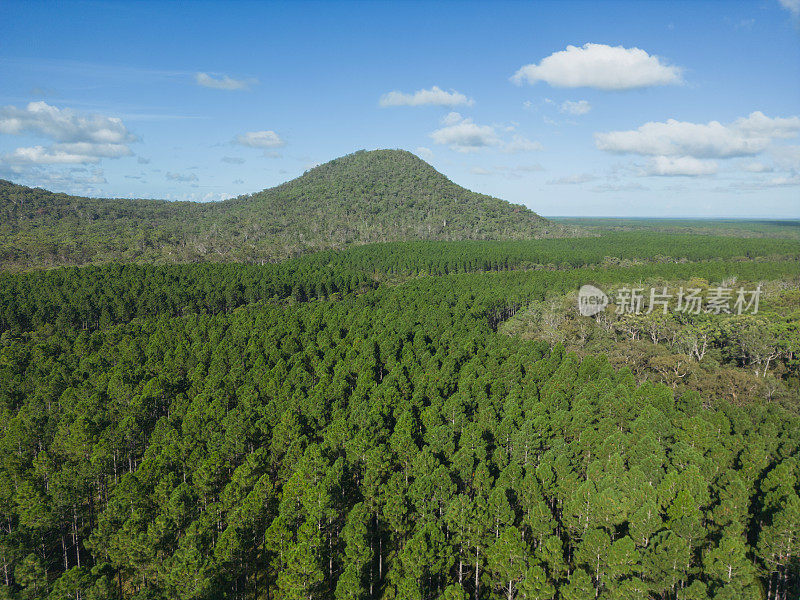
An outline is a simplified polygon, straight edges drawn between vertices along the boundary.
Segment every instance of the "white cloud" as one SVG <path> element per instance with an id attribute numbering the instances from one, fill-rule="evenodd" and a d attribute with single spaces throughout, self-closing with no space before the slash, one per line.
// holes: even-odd
<path id="1" fill-rule="evenodd" d="M 29 103 L 26 108 L 18 108 L 14 106 L 6 106 L 0 109 L 0 133 L 16 135 L 26 133 L 37 134 L 61 142 L 124 143 L 135 141 L 136 137 L 129 133 L 121 119 L 93 114 L 82 114 L 70 109 L 60 109 L 43 101 Z"/>
<path id="2" fill-rule="evenodd" d="M 225 156 L 221 158 L 221 161 L 230 164 L 238 164 L 240 165 L 246 163 L 245 159 L 240 157 L 235 157 Z"/>
<path id="3" fill-rule="evenodd" d="M 559 108 L 559 112 L 578 116 L 587 114 L 591 109 L 591 105 L 587 100 L 573 101 L 569 101 L 569 100 L 562 103 Z"/>
<path id="4" fill-rule="evenodd" d="M 800 16 L 800 0 L 779 0 L 782 7 L 790 11 L 792 15 L 796 17 Z"/>
<path id="5" fill-rule="evenodd" d="M 271 130 L 249 132 L 237 136 L 234 141 L 237 144 L 249 147 L 258 148 L 275 148 L 285 146 L 285 141 L 281 139 L 277 133 Z"/>
<path id="6" fill-rule="evenodd" d="M 444 127 L 434 131 L 429 135 L 435 143 L 449 146 L 453 150 L 464 153 L 476 151 L 482 148 L 502 144 L 493 127 L 486 125 L 477 125 L 469 118 L 463 118 L 459 113 L 450 113 L 443 120 Z"/>
<path id="7" fill-rule="evenodd" d="M 412 106 L 412 107 L 429 105 L 450 107 L 462 105 L 470 106 L 474 104 L 474 101 L 463 94 L 454 90 L 446 91 L 441 89 L 437 86 L 433 86 L 430 90 L 421 89 L 409 94 L 397 91 L 393 91 L 383 95 L 379 101 L 379 105 L 383 107 Z"/>
<path id="8" fill-rule="evenodd" d="M 770 154 L 778 167 L 785 170 L 795 172 L 800 172 L 800 145 L 777 145 L 770 149 Z"/>
<path id="9" fill-rule="evenodd" d="M 489 175 L 493 172 L 489 170 L 481 167 L 473 166 L 470 170 L 471 174 L 482 175 Z"/>
<path id="10" fill-rule="evenodd" d="M 757 137 L 782 138 L 789 138 L 796 137 L 800 131 L 800 117 L 796 116 L 785 118 L 770 118 L 759 111 L 755 111 L 747 117 L 743 117 L 738 119 L 733 123 L 733 127 L 749 135 Z"/>
<path id="11" fill-rule="evenodd" d="M 116 158 L 133 154 L 127 146 L 114 144 L 100 144 L 77 143 L 73 144 L 55 144 L 49 147 L 39 145 L 31 147 L 21 147 L 2 156 L 2 161 L 11 164 L 96 164 L 103 158 Z"/>
<path id="12" fill-rule="evenodd" d="M 199 202 L 212 202 L 221 201 L 231 197 L 231 194 L 224 192 L 208 192 L 198 199 Z"/>
<path id="13" fill-rule="evenodd" d="M 420 146 L 415 149 L 416 154 L 427 159 L 431 159 L 434 155 L 433 151 L 429 148 Z"/>
<path id="14" fill-rule="evenodd" d="M 767 149 L 774 139 L 793 137 L 800 133 L 800 117 L 778 118 L 772 119 L 759 112 L 754 112 L 745 118 L 740 118 L 726 126 L 714 120 L 705 125 L 671 119 L 665 122 L 647 122 L 636 130 L 595 133 L 595 143 L 598 148 L 609 152 L 659 156 L 690 156 L 696 158 L 725 158 L 755 155 Z"/>
<path id="15" fill-rule="evenodd" d="M 570 185 L 586 183 L 597 180 L 597 176 L 587 173 L 582 174 L 578 174 L 552 179 L 547 181 L 547 184 L 554 185 Z"/>
<path id="16" fill-rule="evenodd" d="M 116 158 L 133 155 L 130 149 L 126 144 L 75 142 L 73 143 L 63 143 L 51 145 L 50 149 L 57 152 L 62 152 L 90 157 L 105 158 Z"/>
<path id="17" fill-rule="evenodd" d="M 515 153 L 522 152 L 539 151 L 543 150 L 542 144 L 538 142 L 532 141 L 520 135 L 514 135 L 511 141 L 505 144 L 502 151 L 506 153 Z"/>
<path id="18" fill-rule="evenodd" d="M 775 187 L 796 186 L 800 185 L 800 176 L 796 175 L 789 177 L 777 177 L 770 179 L 765 182 L 765 186 L 770 187 Z"/>
<path id="19" fill-rule="evenodd" d="M 74 164 L 97 163 L 100 159 L 96 157 L 89 157 L 82 155 L 77 155 L 64 152 L 54 151 L 39 145 L 38 146 L 17 148 L 13 152 L 2 155 L 2 162 L 9 164 Z"/>
<path id="20" fill-rule="evenodd" d="M 198 178 L 196 174 L 191 173 L 189 174 L 185 174 L 170 172 L 166 172 L 165 175 L 166 178 L 173 181 L 184 182 L 197 182 Z"/>
<path id="21" fill-rule="evenodd" d="M 702 176 L 715 174 L 718 170 L 718 166 L 716 162 L 708 160 L 702 160 L 687 156 L 678 157 L 666 156 L 657 156 L 649 161 L 646 171 L 647 175 L 668 176 Z"/>
<path id="22" fill-rule="evenodd" d="M 42 101 L 29 103 L 25 108 L 6 106 L 0 109 L 0 134 L 19 135 L 27 134 L 43 137 L 58 142 L 49 146 L 38 145 L 19 148 L 2 156 L 4 162 L 19 164 L 79 164 L 97 163 L 103 158 L 116 158 L 133 154 L 127 144 L 137 139 L 128 131 L 121 119 L 94 114 L 85 114 L 69 109 L 60 109 Z"/>
<path id="23" fill-rule="evenodd" d="M 195 76 L 196 83 L 201 86 L 214 89 L 234 91 L 239 90 L 246 91 L 250 89 L 252 85 L 258 84 L 258 80 L 252 78 L 248 79 L 235 79 L 225 75 L 218 75 L 215 77 L 211 74 L 203 72 L 198 72 Z"/>
<path id="24" fill-rule="evenodd" d="M 456 112 L 451 112 L 444 116 L 441 121 L 443 125 L 453 125 L 460 122 L 465 119 L 460 113 Z"/>
<path id="25" fill-rule="evenodd" d="M 756 173 L 762 173 L 771 172 L 774 170 L 773 167 L 757 161 L 744 164 L 741 168 L 747 172 Z"/>
<path id="26" fill-rule="evenodd" d="M 565 50 L 556 52 L 545 58 L 538 64 L 531 64 L 521 67 L 511 79 L 518 84 L 525 82 L 532 84 L 543 81 L 554 87 L 574 88 L 579 87 L 589 87 L 605 90 L 626 90 L 661 85 L 682 84 L 682 68 L 665 64 L 661 59 L 638 48 L 614 47 L 602 44 L 588 43 L 581 47 L 569 45 Z"/>
<path id="27" fill-rule="evenodd" d="M 532 141 L 519 134 L 514 134 L 508 142 L 499 136 L 496 128 L 500 128 L 505 132 L 514 131 L 515 127 L 504 127 L 500 125 L 476 125 L 471 118 L 466 118 L 457 112 L 449 112 L 441 121 L 443 127 L 434 131 L 430 136 L 437 144 L 447 145 L 453 150 L 464 153 L 472 152 L 489 147 L 496 147 L 504 153 L 517 153 L 543 150 L 542 145 L 538 142 Z"/>

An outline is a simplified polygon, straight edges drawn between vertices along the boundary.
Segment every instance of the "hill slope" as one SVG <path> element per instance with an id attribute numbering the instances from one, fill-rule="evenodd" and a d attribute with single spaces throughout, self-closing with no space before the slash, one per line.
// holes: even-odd
<path id="1" fill-rule="evenodd" d="M 114 260 L 172 262 L 202 260 L 274 260 L 314 250 L 375 242 L 406 240 L 522 239 L 565 235 L 571 230 L 543 219 L 529 209 L 459 187 L 412 153 L 397 150 L 359 151 L 314 168 L 295 180 L 258 193 L 215 203 L 169 202 L 154 200 L 92 199 L 53 193 L 0 181 L 0 265 L 37 266 L 99 262 Z"/>

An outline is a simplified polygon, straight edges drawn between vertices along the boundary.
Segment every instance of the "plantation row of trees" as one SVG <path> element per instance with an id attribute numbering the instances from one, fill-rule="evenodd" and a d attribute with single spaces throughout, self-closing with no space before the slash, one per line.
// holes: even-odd
<path id="1" fill-rule="evenodd" d="M 711 236 L 626 232 L 622 233 L 604 233 L 599 237 L 564 238 L 512 241 L 417 242 L 377 244 L 355 247 L 340 253 L 320 253 L 308 256 L 305 260 L 319 264 L 331 264 L 379 273 L 444 275 L 449 273 L 538 268 L 574 268 L 595 265 L 606 267 L 622 266 L 644 262 L 690 262 L 720 259 L 750 260 L 760 258 L 779 259 L 797 259 L 800 255 L 800 240 L 759 238 L 739 239 L 721 235 Z"/>
<path id="2" fill-rule="evenodd" d="M 60 329 L 95 329 L 141 317 L 226 312 L 247 304 L 268 300 L 305 302 L 310 299 L 342 296 L 376 286 L 371 275 L 350 269 L 333 270 L 324 266 L 285 263 L 264 265 L 208 264 L 182 265 L 112 265 L 63 268 L 25 273 L 0 273 L 0 331 L 26 331 L 50 325 Z"/>
<path id="3" fill-rule="evenodd" d="M 337 297 L 376 286 L 378 282 L 411 276 L 455 273 L 601 266 L 605 269 L 633 264 L 658 263 L 664 265 L 656 271 L 679 275 L 691 267 L 668 264 L 707 260 L 717 256 L 743 263 L 730 272 L 747 272 L 767 278 L 777 257 L 797 260 L 800 247 L 797 241 L 768 239 L 735 240 L 728 237 L 708 237 L 684 235 L 643 235 L 625 233 L 593 238 L 539 240 L 503 242 L 425 242 L 367 245 L 340 252 L 322 252 L 286 262 L 255 265 L 208 263 L 181 265 L 108 265 L 79 268 L 72 267 L 24 273 L 0 272 L 0 333 L 5 330 L 26 331 L 48 324 L 60 327 L 92 328 L 126 322 L 136 317 L 224 312 L 259 301 L 293 299 L 298 301 Z M 583 282 L 571 274 L 565 281 L 579 285 L 595 275 L 580 271 Z"/>
<path id="4" fill-rule="evenodd" d="M 399 284 L 365 288 L 363 267 L 328 267 L 342 297 L 311 302 L 259 302 L 273 295 L 276 269 L 243 266 L 109 267 L 4 276 L 17 290 L 2 297 L 4 315 L 17 315 L 0 340 L 0 593 L 12 598 L 371 599 L 754 599 L 787 600 L 800 594 L 800 497 L 800 419 L 796 412 L 758 399 L 736 404 L 647 382 L 639 386 L 629 369 L 616 370 L 602 357 L 579 358 L 558 345 L 499 334 L 493 328 L 523 307 L 592 280 L 601 285 L 652 279 L 776 279 L 800 276 L 798 262 L 711 261 L 693 264 L 653 263 L 624 268 L 476 273 L 410 278 Z M 47 294 L 76 309 L 78 317 L 59 321 L 58 305 Z M 242 295 L 229 304 L 210 301 L 231 289 Z M 128 303 L 124 313 L 110 307 L 118 296 Z"/>

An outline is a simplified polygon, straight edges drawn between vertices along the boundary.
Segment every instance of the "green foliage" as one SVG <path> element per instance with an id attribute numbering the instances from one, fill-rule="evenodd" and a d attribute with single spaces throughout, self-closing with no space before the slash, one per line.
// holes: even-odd
<path id="1" fill-rule="evenodd" d="M 762 598 L 790 599 L 800 593 L 797 534 L 800 524 L 800 417 L 772 401 L 732 402 L 651 382 L 638 383 L 630 369 L 615 370 L 604 356 L 580 357 L 562 345 L 498 334 L 496 329 L 523 308 L 591 281 L 610 284 L 650 279 L 797 278 L 800 267 L 795 261 L 712 260 L 696 263 L 647 260 L 616 268 L 540 269 L 413 276 L 409 263 L 434 265 L 435 245 L 410 244 L 405 253 L 394 247 L 368 261 L 364 248 L 262 267 L 250 265 L 111 266 L 4 275 L 0 303 L 5 324 L 0 343 L 0 580 L 6 598 L 139 598 L 538 599 Z"/>
<path id="2" fill-rule="evenodd" d="M 664 383 L 681 393 L 692 389 L 707 397 L 724 398 L 735 403 L 749 402 L 756 398 L 779 402 L 796 409 L 800 406 L 800 365 L 797 356 L 800 345 L 800 304 L 795 302 L 798 292 L 797 284 L 790 277 L 776 281 L 738 281 L 727 284 L 746 290 L 762 289 L 757 314 L 737 314 L 733 306 L 730 314 L 688 313 L 675 310 L 647 312 L 645 305 L 640 314 L 619 314 L 613 304 L 593 317 L 582 316 L 577 309 L 577 298 L 574 291 L 559 297 L 555 291 L 541 301 L 530 303 L 526 309 L 504 323 L 502 330 L 509 334 L 561 344 L 585 358 L 603 353 L 616 366 L 629 366 L 639 381 L 649 380 Z M 708 279 L 696 277 L 687 281 L 670 281 L 668 290 L 698 286 L 709 287 Z M 634 287 L 660 289 L 667 285 L 662 277 L 640 280 Z M 763 276 L 768 270 L 758 268 L 751 273 Z M 717 279 L 711 277 L 710 281 L 723 282 L 727 277 Z M 613 289 L 606 288 L 613 302 Z"/>

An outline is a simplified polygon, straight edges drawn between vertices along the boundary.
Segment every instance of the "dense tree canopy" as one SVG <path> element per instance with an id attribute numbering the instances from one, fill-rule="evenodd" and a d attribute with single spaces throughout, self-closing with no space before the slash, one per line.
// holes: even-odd
<path id="1" fill-rule="evenodd" d="M 380 282 L 396 283 L 412 276 L 497 271 L 561 271 L 537 276 L 537 281 L 547 281 L 551 289 L 567 290 L 590 279 L 618 281 L 606 272 L 618 267 L 636 267 L 635 277 L 662 276 L 673 279 L 691 275 L 719 277 L 738 275 L 754 280 L 773 277 L 783 269 L 782 262 L 800 259 L 800 243 L 793 240 L 759 239 L 739 240 L 723 236 L 667 235 L 624 233 L 599 237 L 498 242 L 422 242 L 375 244 L 313 254 L 285 262 L 262 265 L 207 263 L 180 265 L 110 265 L 56 269 L 23 273 L 0 272 L 0 332 L 9 329 L 26 330 L 46 324 L 87 328 L 126 322 L 135 317 L 225 312 L 253 302 L 335 298 L 376 286 Z M 507 280 L 526 283 L 531 279 L 522 273 Z M 705 264 L 716 258 L 732 259 L 727 264 Z M 585 267 L 592 270 L 566 272 L 573 267 Z"/>
<path id="2" fill-rule="evenodd" d="M 105 598 L 566 599 L 792 599 L 799 593 L 800 421 L 797 411 L 755 396 L 737 404 L 655 382 L 639 382 L 630 368 L 615 369 L 602 355 L 579 357 L 560 344 L 505 335 L 495 329 L 521 309 L 576 289 L 589 280 L 602 284 L 661 279 L 797 280 L 800 266 L 796 260 L 753 260 L 756 256 L 791 255 L 790 246 L 734 246 L 662 259 L 649 246 L 608 254 L 597 237 L 597 247 L 558 248 L 550 255 L 535 246 L 417 244 L 322 254 L 276 265 L 105 266 L 3 275 L 0 302 L 3 330 L 0 340 L 0 594 L 15 598 Z M 612 267 L 605 255 L 628 261 Z"/>

